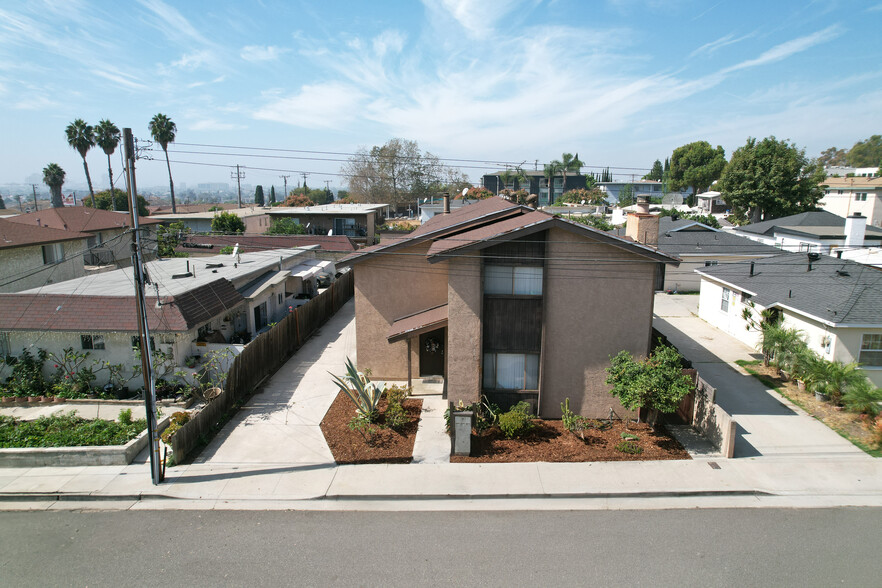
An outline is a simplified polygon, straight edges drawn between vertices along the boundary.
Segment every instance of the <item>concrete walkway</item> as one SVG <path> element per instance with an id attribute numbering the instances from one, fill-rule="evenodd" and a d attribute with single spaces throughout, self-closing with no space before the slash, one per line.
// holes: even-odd
<path id="1" fill-rule="evenodd" d="M 697 317 L 699 296 L 657 294 L 655 302 L 655 315 L 654 326 L 661 332 L 690 360 L 703 378 L 717 390 L 716 402 L 734 418 L 738 424 L 734 457 L 801 457 L 812 458 L 827 457 L 868 459 L 864 452 L 776 392 L 765 387 L 761 382 L 733 362 L 737 361 L 760 359 L 761 355 L 733 337 L 716 329 Z"/>

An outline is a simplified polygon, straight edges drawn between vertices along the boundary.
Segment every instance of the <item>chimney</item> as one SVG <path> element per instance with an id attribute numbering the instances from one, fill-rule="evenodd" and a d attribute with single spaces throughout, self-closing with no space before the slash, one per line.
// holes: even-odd
<path id="1" fill-rule="evenodd" d="M 644 214 L 649 214 L 649 209 L 650 203 L 648 195 L 637 195 L 637 212 Z"/>
<path id="2" fill-rule="evenodd" d="M 749 274 L 752 278 L 755 274 L 755 263 L 756 262 L 752 261 L 750 263 L 750 270 Z"/>
<path id="3" fill-rule="evenodd" d="M 650 214 L 637 212 L 629 212 L 626 223 L 626 236 L 642 244 L 653 247 L 657 247 L 659 236 L 659 216 Z"/>
<path id="4" fill-rule="evenodd" d="M 450 201 L 449 194 L 445 192 L 444 194 L 443 192 L 443 214 L 450 214 Z"/>
<path id="5" fill-rule="evenodd" d="M 845 247 L 862 247 L 864 242 L 867 220 L 860 212 L 856 212 L 845 219 Z"/>

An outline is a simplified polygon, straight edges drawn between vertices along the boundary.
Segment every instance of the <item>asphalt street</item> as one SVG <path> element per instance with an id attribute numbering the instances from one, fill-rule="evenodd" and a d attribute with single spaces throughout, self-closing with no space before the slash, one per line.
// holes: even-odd
<path id="1" fill-rule="evenodd" d="M 878 586 L 882 567 L 878 554 L 882 509 L 839 508 L 835 509 L 748 509 L 570 512 L 244 512 L 240 511 L 0 512 L 0 582 L 3 586 L 316 586 L 335 585 L 358 586 L 778 586 Z"/>

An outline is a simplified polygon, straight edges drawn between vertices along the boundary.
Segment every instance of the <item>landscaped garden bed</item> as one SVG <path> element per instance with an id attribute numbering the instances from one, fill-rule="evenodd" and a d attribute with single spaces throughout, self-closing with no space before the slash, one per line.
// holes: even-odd
<path id="1" fill-rule="evenodd" d="M 356 412 L 349 397 L 341 390 L 335 399 L 321 423 L 321 429 L 335 460 L 339 464 L 392 463 L 410 463 L 412 459 L 413 449 L 421 412 L 422 399 L 406 398 L 402 403 L 407 422 L 393 429 L 387 422 L 386 415 L 389 400 L 384 396 L 376 407 L 379 415 L 372 424 L 373 432 L 362 432 L 349 426 Z"/>
<path id="2" fill-rule="evenodd" d="M 123 411 L 118 421 L 108 421 L 100 419 L 90 420 L 77 416 L 75 410 L 65 414 L 59 414 L 28 421 L 0 415 L 0 448 L 72 447 L 122 445 L 137 437 L 146 427 L 146 419 L 131 420 L 131 410 Z"/>
<path id="3" fill-rule="evenodd" d="M 813 392 L 807 389 L 801 389 L 795 380 L 785 379 L 774 366 L 765 366 L 759 361 L 738 361 L 737 363 L 765 384 L 850 441 L 858 447 L 876 457 L 882 457 L 882 448 L 878 444 L 878 434 L 874 434 L 871 427 L 872 420 L 866 415 L 851 412 L 828 401 L 818 399 Z"/>

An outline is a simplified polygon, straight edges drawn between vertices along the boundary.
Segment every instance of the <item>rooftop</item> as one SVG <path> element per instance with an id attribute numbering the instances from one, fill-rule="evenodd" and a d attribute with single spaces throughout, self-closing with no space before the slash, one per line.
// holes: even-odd
<path id="1" fill-rule="evenodd" d="M 210 220 L 222 213 L 231 213 L 241 218 L 264 215 L 268 213 L 269 208 L 261 207 L 246 207 L 242 208 L 233 208 L 222 210 L 180 213 L 174 214 L 164 212 L 155 216 L 156 222 L 165 222 L 179 220 Z"/>
<path id="2" fill-rule="evenodd" d="M 872 267 L 823 255 L 810 263 L 807 254 L 784 253 L 776 256 L 762 258 L 749 262 L 737 262 L 702 268 L 697 273 L 717 280 L 753 295 L 752 300 L 764 308 L 774 306 L 791 309 L 832 326 L 882 326 L 882 272 Z M 752 263 L 754 268 L 753 276 L 749 275 Z"/>
<path id="3" fill-rule="evenodd" d="M 302 207 L 288 207 L 280 206 L 267 209 L 266 213 L 272 215 L 318 215 L 341 214 L 363 214 L 388 209 L 389 205 L 380 203 L 345 203 L 335 204 L 330 204 Z"/>
<path id="4" fill-rule="evenodd" d="M 782 251 L 775 247 L 767 245 L 727 232 L 716 229 L 695 221 L 684 219 L 672 221 L 670 217 L 660 217 L 658 249 L 666 253 L 676 255 L 779 255 Z"/>
<path id="5" fill-rule="evenodd" d="M 853 176 L 851 177 L 827 177 L 822 183 L 830 188 L 842 189 L 845 188 L 862 188 L 875 189 L 882 188 L 882 177 L 875 177 Z"/>
<path id="6" fill-rule="evenodd" d="M 249 252 L 288 248 L 296 248 L 316 245 L 320 250 L 336 252 L 352 252 L 356 249 L 349 237 L 342 235 L 279 235 L 241 234 L 239 235 L 188 235 L 184 243 L 177 248 L 178 251 L 191 252 L 215 252 L 223 247 L 239 245 L 240 251 Z M 210 247 L 186 247 L 187 242 Z"/>
<path id="7" fill-rule="evenodd" d="M 0 219 L 0 249 L 8 249 L 25 246 L 30 246 L 63 241 L 83 239 L 88 239 L 91 235 L 83 233 L 61 230 L 44 227 L 29 226 L 24 224 L 11 222 L 5 219 Z"/>
<path id="8" fill-rule="evenodd" d="M 813 211 L 736 227 L 735 231 L 764 235 L 771 237 L 776 232 L 786 232 L 791 234 L 811 236 L 823 239 L 845 238 L 845 218 L 826 211 Z M 867 225 L 865 239 L 882 239 L 882 229 Z"/>
<path id="9" fill-rule="evenodd" d="M 47 227 L 59 230 L 78 232 L 90 232 L 129 227 L 130 216 L 128 212 L 110 211 L 81 206 L 69 207 L 51 208 L 29 213 L 21 214 L 8 218 L 9 221 L 26 225 Z M 138 222 L 142 225 L 159 224 L 159 220 L 148 217 L 140 217 Z"/>

